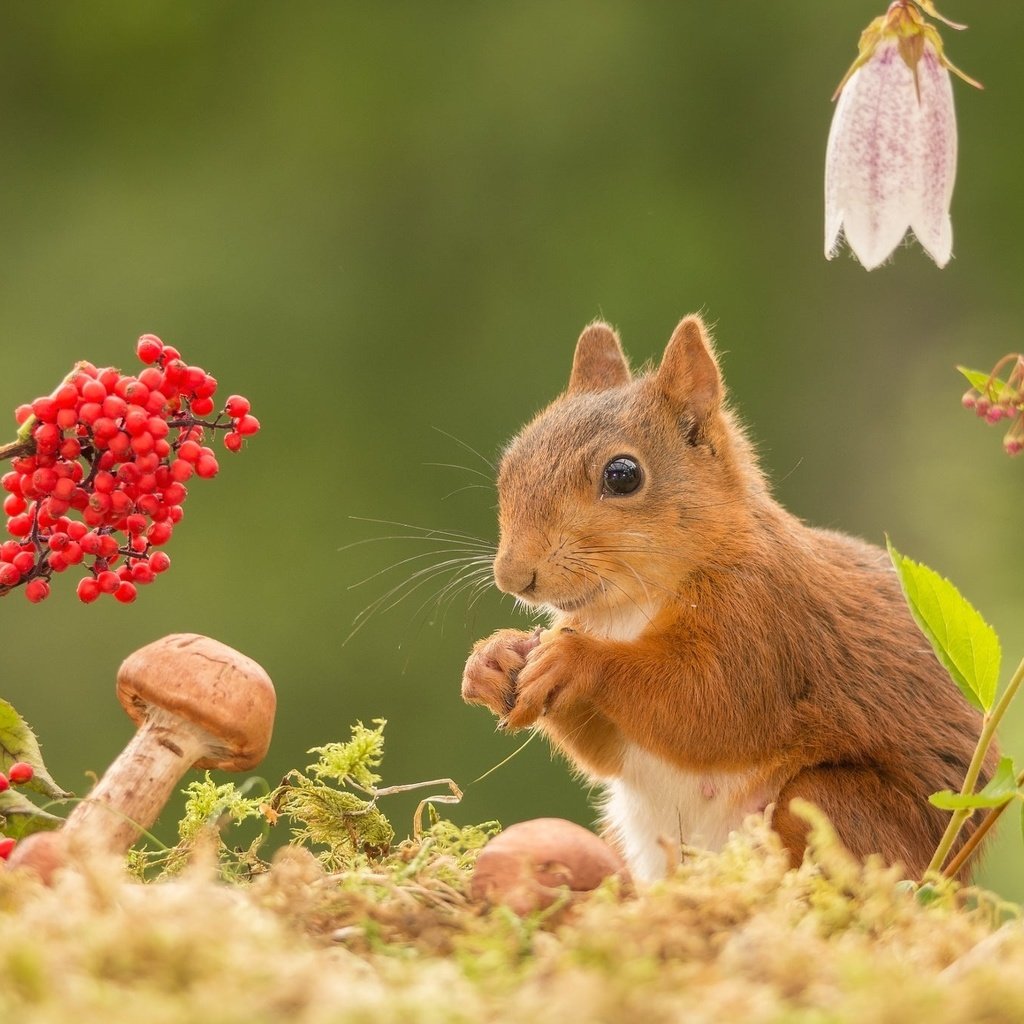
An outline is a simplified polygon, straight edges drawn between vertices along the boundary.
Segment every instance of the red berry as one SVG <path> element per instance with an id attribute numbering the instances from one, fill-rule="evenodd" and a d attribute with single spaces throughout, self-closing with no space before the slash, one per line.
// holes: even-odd
<path id="1" fill-rule="evenodd" d="M 170 567 L 171 561 L 169 556 L 164 551 L 157 551 L 152 554 L 149 559 L 149 565 L 153 572 L 158 574 L 164 572 Z"/>
<path id="2" fill-rule="evenodd" d="M 5 587 L 11 587 L 15 585 L 20 581 L 21 573 L 15 565 L 9 562 L 4 562 L 0 564 L 0 586 Z"/>
<path id="3" fill-rule="evenodd" d="M 126 581 L 121 581 L 114 594 L 115 599 L 122 603 L 130 603 L 134 602 L 137 596 L 137 588 L 133 583 Z"/>
<path id="4" fill-rule="evenodd" d="M 178 482 L 183 482 L 188 480 L 193 474 L 194 470 L 191 463 L 183 459 L 179 458 L 172 463 L 170 470 L 172 478 Z"/>
<path id="5" fill-rule="evenodd" d="M 69 545 L 70 541 L 70 537 L 65 532 L 54 532 L 49 539 L 49 546 L 51 551 L 61 551 Z"/>
<path id="6" fill-rule="evenodd" d="M 49 596 L 50 588 L 48 583 L 39 577 L 28 582 L 25 588 L 25 597 L 32 603 L 38 603 L 45 599 Z"/>
<path id="7" fill-rule="evenodd" d="M 243 439 L 242 435 L 234 431 L 230 431 L 224 434 L 223 441 L 225 448 L 232 452 L 237 452 L 243 447 Z"/>
<path id="8" fill-rule="evenodd" d="M 75 426 L 78 420 L 76 410 L 63 408 L 58 410 L 56 421 L 56 425 L 63 430 L 69 429 Z"/>
<path id="9" fill-rule="evenodd" d="M 165 380 L 163 372 L 157 366 L 149 366 L 138 374 L 139 381 L 152 391 L 159 390 L 163 385 Z"/>
<path id="10" fill-rule="evenodd" d="M 149 364 L 156 362 L 164 351 L 164 345 L 160 338 L 152 334 L 143 334 L 138 340 L 136 349 L 138 358 L 144 363 Z"/>
<path id="11" fill-rule="evenodd" d="M 211 414 L 214 410 L 214 402 L 212 398 L 207 397 L 197 398 L 192 399 L 191 406 L 191 410 L 194 415 L 199 416 L 205 416 Z"/>
<path id="12" fill-rule="evenodd" d="M 80 456 L 82 447 L 81 442 L 74 438 L 66 438 L 61 444 L 59 451 L 61 458 L 71 461 L 77 460 Z"/>
<path id="13" fill-rule="evenodd" d="M 149 389 L 141 380 L 131 379 L 124 389 L 124 395 L 125 399 L 134 405 L 145 407 L 149 398 Z"/>
<path id="14" fill-rule="evenodd" d="M 85 402 L 90 403 L 102 403 L 107 396 L 107 390 L 99 380 L 86 378 L 83 382 L 81 388 L 81 395 Z"/>
<path id="15" fill-rule="evenodd" d="M 10 782 L 16 785 L 21 785 L 31 781 L 34 776 L 34 769 L 32 765 L 26 762 L 19 761 L 12 764 L 8 770 L 8 778 Z"/>
<path id="16" fill-rule="evenodd" d="M 58 499 L 54 497 L 51 497 L 45 501 L 44 507 L 47 516 L 54 520 L 65 515 L 70 510 L 70 502 L 65 500 Z M 45 525 L 41 517 L 40 519 L 40 525 Z"/>
<path id="17" fill-rule="evenodd" d="M 57 480 L 52 490 L 53 497 L 59 500 L 66 501 L 70 500 L 76 489 L 75 481 L 69 477 L 65 477 Z"/>
<path id="18" fill-rule="evenodd" d="M 24 512 L 27 506 L 25 499 L 20 495 L 10 494 L 6 496 L 3 506 L 4 512 L 9 516 L 16 516 Z"/>
<path id="19" fill-rule="evenodd" d="M 233 419 L 237 419 L 249 413 L 251 406 L 249 400 L 242 396 L 238 395 L 230 395 L 224 406 L 226 414 Z"/>
<path id="20" fill-rule="evenodd" d="M 155 573 L 148 561 L 144 560 L 138 560 L 131 568 L 131 577 L 133 582 L 140 585 L 151 583 L 155 578 Z"/>
<path id="21" fill-rule="evenodd" d="M 30 515 L 24 513 L 10 518 L 8 522 L 8 532 L 15 537 L 24 537 L 29 535 L 31 531 L 31 519 Z"/>
<path id="22" fill-rule="evenodd" d="M 171 523 L 164 521 L 155 523 L 147 529 L 146 536 L 150 543 L 156 546 L 164 545 L 171 537 L 173 530 Z"/>
<path id="23" fill-rule="evenodd" d="M 33 430 L 33 437 L 36 442 L 37 451 L 41 453 L 52 453 L 56 451 L 62 438 L 61 431 L 54 423 L 42 423 Z"/>
<path id="24" fill-rule="evenodd" d="M 243 437 L 247 437 L 251 434 L 255 434 L 259 429 L 259 420 L 254 416 L 245 415 L 233 426 Z"/>
<path id="25" fill-rule="evenodd" d="M 108 449 L 116 455 L 125 455 L 128 451 L 130 447 L 131 441 L 128 434 L 119 430 L 108 440 Z"/>
<path id="26" fill-rule="evenodd" d="M 15 847 L 17 843 L 17 840 L 11 837 L 2 837 L 0 840 L 0 860 L 7 860 Z"/>
<path id="27" fill-rule="evenodd" d="M 187 495 L 187 490 L 184 485 L 178 482 L 174 482 L 167 485 L 163 493 L 163 501 L 168 504 L 173 505 L 179 504 L 184 500 Z"/>
<path id="28" fill-rule="evenodd" d="M 194 462 L 198 459 L 202 452 L 202 446 L 194 440 L 185 440 L 180 445 L 178 449 L 178 457 L 188 462 Z"/>
<path id="29" fill-rule="evenodd" d="M 29 573 L 35 564 L 35 551 L 21 551 L 12 559 L 12 563 L 22 576 Z"/>
<path id="30" fill-rule="evenodd" d="M 3 772 L 0 772 L 0 792 L 4 792 L 9 789 L 10 785 L 8 778 Z"/>
<path id="31" fill-rule="evenodd" d="M 96 580 L 98 588 L 101 593 L 114 593 L 120 584 L 120 580 L 116 573 L 110 570 L 104 570 L 97 575 Z"/>
<path id="32" fill-rule="evenodd" d="M 134 452 L 139 455 L 144 455 L 152 452 L 154 445 L 154 437 L 147 431 L 134 436 L 131 440 L 131 447 Z"/>
<path id="33" fill-rule="evenodd" d="M 77 597 L 84 603 L 91 603 L 99 598 L 101 591 L 99 585 L 96 579 L 92 577 L 85 577 L 79 581 L 77 588 Z"/>
<path id="34" fill-rule="evenodd" d="M 185 383 L 188 372 L 188 367 L 178 358 L 169 358 L 164 367 L 165 378 L 168 383 L 178 387 Z M 165 355 L 169 355 L 166 348 Z"/>
<path id="35" fill-rule="evenodd" d="M 36 419 L 43 423 L 55 423 L 58 409 L 58 405 L 54 399 L 49 397 L 40 397 L 33 402 L 31 407 Z"/>
<path id="36" fill-rule="evenodd" d="M 120 419 L 126 412 L 128 403 L 124 400 L 123 396 L 113 394 L 104 399 L 102 406 L 103 415 L 115 420 Z"/>
<path id="37" fill-rule="evenodd" d="M 163 412 L 168 403 L 168 398 L 162 389 L 152 389 L 146 403 L 146 407 L 147 411 L 153 414 L 159 414 Z"/>
<path id="38" fill-rule="evenodd" d="M 53 396 L 53 400 L 59 409 L 72 409 L 77 405 L 79 396 L 78 388 L 69 382 L 58 387 Z"/>
<path id="39" fill-rule="evenodd" d="M 217 474 L 219 467 L 216 459 L 212 455 L 206 454 L 202 454 L 196 463 L 196 474 L 202 478 L 211 478 Z"/>
<path id="40" fill-rule="evenodd" d="M 28 418 L 33 414 L 31 405 L 27 404 L 20 404 L 15 411 L 15 418 L 17 425 L 21 425 L 25 423 Z"/>

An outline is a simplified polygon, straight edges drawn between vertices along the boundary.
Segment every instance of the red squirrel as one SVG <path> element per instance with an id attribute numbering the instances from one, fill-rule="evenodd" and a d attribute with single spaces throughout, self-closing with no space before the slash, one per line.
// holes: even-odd
<path id="1" fill-rule="evenodd" d="M 747 436 L 729 408 L 713 346 L 699 316 L 687 316 L 674 331 L 658 368 L 633 377 L 615 330 L 594 322 L 579 337 L 567 390 L 523 428 L 503 452 L 498 474 L 500 541 L 493 567 L 497 588 L 552 617 L 547 631 L 501 630 L 476 644 L 465 667 L 461 695 L 492 710 L 511 730 L 537 725 L 586 777 L 604 786 L 603 827 L 639 879 L 659 878 L 667 872 L 666 845 L 719 849 L 747 815 L 773 807 L 771 823 L 796 864 L 803 856 L 808 825 L 788 809 L 794 796 L 811 801 L 827 812 L 844 844 L 861 858 L 875 852 L 920 877 L 949 819 L 926 799 L 937 789 L 959 790 L 981 727 L 980 716 L 962 698 L 911 617 L 888 557 L 882 549 L 838 532 L 809 527 L 774 501 Z"/>

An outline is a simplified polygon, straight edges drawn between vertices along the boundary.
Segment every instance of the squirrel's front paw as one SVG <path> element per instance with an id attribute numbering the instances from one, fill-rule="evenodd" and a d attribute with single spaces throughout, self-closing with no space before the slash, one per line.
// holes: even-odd
<path id="1" fill-rule="evenodd" d="M 514 703 L 516 680 L 530 653 L 539 642 L 540 628 L 531 632 L 509 629 L 500 630 L 475 644 L 465 666 L 461 690 L 463 699 L 470 703 L 483 705 L 499 716 L 506 715 Z"/>
<path id="2" fill-rule="evenodd" d="M 503 727 L 514 729 L 524 728 L 556 709 L 558 705 L 580 699 L 588 688 L 591 680 L 583 654 L 583 641 L 580 635 L 569 629 L 541 644 L 530 655 L 516 682 L 514 703 L 502 723 Z"/>

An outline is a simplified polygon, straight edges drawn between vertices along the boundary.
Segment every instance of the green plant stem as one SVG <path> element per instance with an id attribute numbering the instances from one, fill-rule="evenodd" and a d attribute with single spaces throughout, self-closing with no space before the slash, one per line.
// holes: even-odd
<path id="1" fill-rule="evenodd" d="M 1004 803 L 989 809 L 976 830 L 968 839 L 960 850 L 949 862 L 943 870 L 943 875 L 948 878 L 954 877 L 975 852 L 989 831 L 1009 805 L 1014 802 L 1014 798 L 1010 796 Z M 1024 770 L 1016 776 L 1016 784 L 1018 788 L 1024 785 Z"/>
<path id="2" fill-rule="evenodd" d="M 1024 660 L 1021 660 L 1007 687 L 993 710 L 985 715 L 981 734 L 962 786 L 961 795 L 973 795 L 978 778 L 999 724 L 1024 680 Z M 954 811 L 942 838 L 925 872 L 940 872 L 963 826 L 973 813 L 973 808 Z"/>

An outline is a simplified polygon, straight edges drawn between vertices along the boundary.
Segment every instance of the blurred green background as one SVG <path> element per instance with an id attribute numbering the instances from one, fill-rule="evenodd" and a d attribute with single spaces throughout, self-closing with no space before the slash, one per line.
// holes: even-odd
<path id="1" fill-rule="evenodd" d="M 136 335 L 153 330 L 251 401 L 265 431 L 212 482 L 196 481 L 183 525 L 168 548 L 174 568 L 132 606 L 77 604 L 73 579 L 59 579 L 49 602 L 31 607 L 18 592 L 2 603 L 3 692 L 38 730 L 51 770 L 69 789 L 87 789 L 86 770 L 102 771 L 132 732 L 112 696 L 116 665 L 133 649 L 169 631 L 204 631 L 257 658 L 275 678 L 281 706 L 266 778 L 307 763 L 309 746 L 347 737 L 351 721 L 388 718 L 387 784 L 450 776 L 466 786 L 522 741 L 496 734 L 489 714 L 461 703 L 458 682 L 469 645 L 498 626 L 528 624 L 499 594 L 453 599 L 445 615 L 425 604 L 438 582 L 374 616 L 345 644 L 355 616 L 431 559 L 437 545 L 393 538 L 412 532 L 384 520 L 495 537 L 493 491 L 479 475 L 507 439 L 565 384 L 577 331 L 598 314 L 618 325 L 635 364 L 656 357 L 681 314 L 700 309 L 715 324 L 728 382 L 784 503 L 804 519 L 896 545 L 953 578 L 1002 634 L 1008 663 L 1024 654 L 1019 526 L 1024 466 L 1002 456 L 998 433 L 960 410 L 956 361 L 985 368 L 1022 343 L 1022 73 L 1023 5 L 952 4 L 945 14 L 971 22 L 969 33 L 943 32 L 951 58 L 987 84 L 983 94 L 956 83 L 962 149 L 954 213 L 956 259 L 940 273 L 914 243 L 870 276 L 848 256 L 822 259 L 822 165 L 834 87 L 853 57 L 860 29 L 885 7 L 881 2 L 691 3 L 165 3 L 5 5 L 0 13 L 0 347 L 0 410 L 49 391 L 77 358 L 131 367 Z M 591 795 L 539 741 L 485 780 L 470 786 L 452 816 L 460 822 L 561 815 L 592 822 Z M 1024 900 L 1024 863 L 1019 824 L 1008 814 L 981 881 Z M 1002 738 L 1013 754 L 1024 755 L 1024 704 Z M 384 805 L 404 831 L 415 800 Z M 411 556 L 420 559 L 357 583 Z"/>

